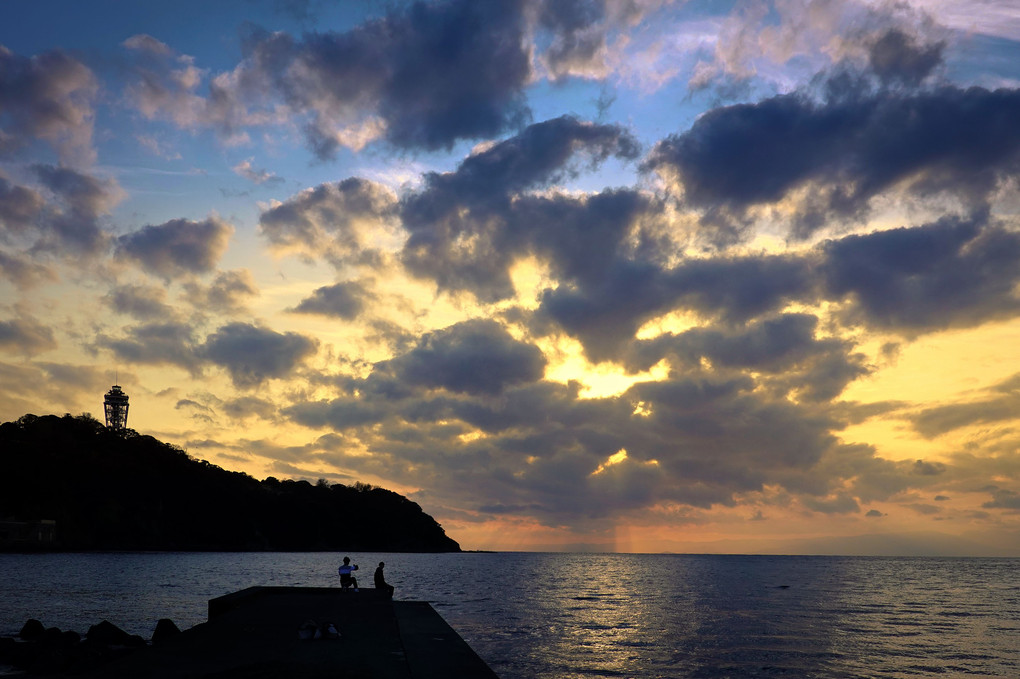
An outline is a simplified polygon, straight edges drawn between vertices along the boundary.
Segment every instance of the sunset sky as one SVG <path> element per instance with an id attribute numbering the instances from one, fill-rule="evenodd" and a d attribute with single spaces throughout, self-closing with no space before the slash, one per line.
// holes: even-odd
<path id="1" fill-rule="evenodd" d="M 867 1 L 459 0 L 440 2 L 9 0 L 0 5 L 0 422 L 42 414 L 102 414 L 103 393 L 118 383 L 130 397 L 129 426 L 218 465 L 254 476 L 371 483 L 412 497 L 466 549 L 1020 555 L 1020 6 L 1009 0 Z"/>

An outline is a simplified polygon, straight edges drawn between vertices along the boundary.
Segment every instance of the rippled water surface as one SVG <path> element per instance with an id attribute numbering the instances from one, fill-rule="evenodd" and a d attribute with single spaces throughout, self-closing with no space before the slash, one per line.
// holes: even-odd
<path id="1" fill-rule="evenodd" d="M 388 580 L 397 587 L 397 598 L 429 601 L 503 679 L 526 677 L 850 677 L 973 676 L 1020 677 L 1020 559 L 980 559 L 556 554 L 505 553 L 501 554 L 351 554 L 369 583 L 375 563 L 385 560 Z M 170 616 L 182 629 L 204 621 L 208 599 L 253 585 L 333 586 L 339 554 L 278 554 L 120 553 L 110 554 L 0 555 L 0 635 L 11 636 L 32 616 L 51 626 L 82 631 L 104 618 L 133 633 L 150 636 L 157 619 Z"/>

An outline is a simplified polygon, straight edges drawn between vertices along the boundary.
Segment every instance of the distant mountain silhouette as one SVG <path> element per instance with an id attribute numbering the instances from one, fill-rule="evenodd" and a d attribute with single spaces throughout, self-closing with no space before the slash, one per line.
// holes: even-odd
<path id="1" fill-rule="evenodd" d="M 461 551 L 458 543 L 447 536 L 440 525 L 415 503 L 396 493 L 360 483 L 351 486 L 269 478 L 261 482 L 245 474 L 227 471 L 206 461 L 192 459 L 183 449 L 131 431 L 119 436 L 89 415 L 63 417 L 26 415 L 17 421 L 0 424 L 0 522 L 9 527 L 40 520 L 56 520 L 55 543 L 30 545 L 62 550 L 259 550 L 304 551 L 324 550 L 426 552 Z M 13 541 L 8 533 L 5 547 L 11 548 Z"/>

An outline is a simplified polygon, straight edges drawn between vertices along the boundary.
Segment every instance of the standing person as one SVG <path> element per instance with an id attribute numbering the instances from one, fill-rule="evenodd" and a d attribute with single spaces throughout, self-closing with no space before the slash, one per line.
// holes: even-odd
<path id="1" fill-rule="evenodd" d="M 358 593 L 358 587 L 356 578 L 352 575 L 353 571 L 360 569 L 357 565 L 351 565 L 349 557 L 345 556 L 343 559 L 343 563 L 338 569 L 338 573 L 340 577 L 340 582 L 343 589 L 353 586 L 354 591 Z"/>
<path id="2" fill-rule="evenodd" d="M 386 596 L 391 598 L 393 595 L 394 587 L 385 582 L 383 570 L 384 566 L 384 562 L 380 562 L 374 574 L 374 578 L 375 588 Z"/>

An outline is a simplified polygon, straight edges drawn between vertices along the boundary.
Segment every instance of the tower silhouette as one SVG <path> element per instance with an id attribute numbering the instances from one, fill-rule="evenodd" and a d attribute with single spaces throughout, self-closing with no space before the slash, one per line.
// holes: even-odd
<path id="1" fill-rule="evenodd" d="M 109 391 L 105 395 L 104 405 L 106 424 L 107 427 L 114 430 L 124 430 L 127 425 L 128 411 L 129 407 L 128 400 L 128 396 L 124 393 L 119 385 L 113 385 Z"/>

